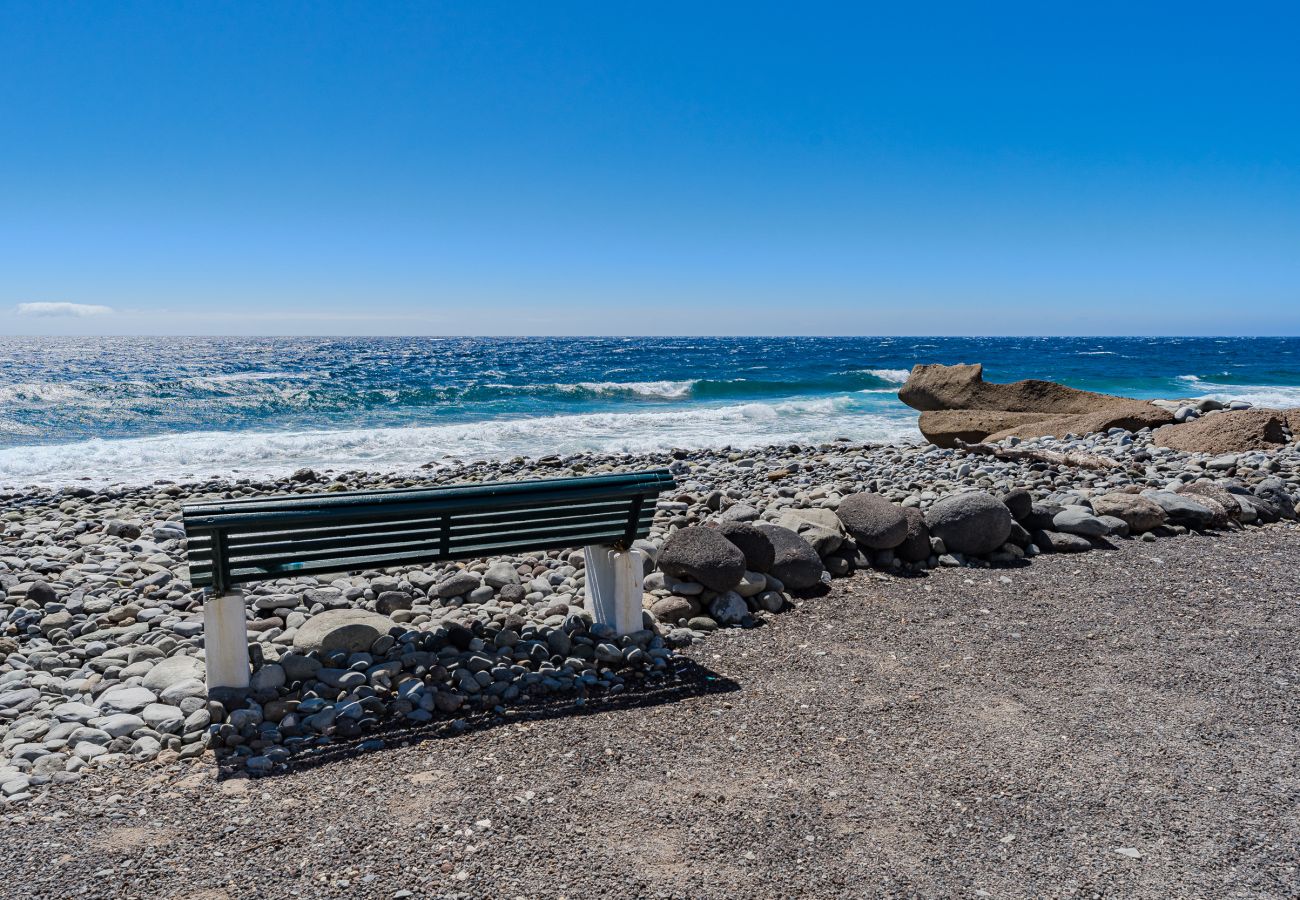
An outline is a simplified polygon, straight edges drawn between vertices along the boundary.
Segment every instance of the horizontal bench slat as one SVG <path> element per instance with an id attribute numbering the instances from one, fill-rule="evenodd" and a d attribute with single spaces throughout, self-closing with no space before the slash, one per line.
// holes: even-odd
<path id="1" fill-rule="evenodd" d="M 325 506 L 344 506 L 358 500 L 367 501 L 377 499 L 398 503 L 425 495 L 433 497 L 478 499 L 485 496 L 526 496 L 531 494 L 598 489 L 623 490 L 640 487 L 652 493 L 659 493 L 674 486 L 675 482 L 667 469 L 637 473 L 609 473 L 597 475 L 523 481 L 503 481 L 466 485 L 377 489 L 361 491 L 300 494 L 194 502 L 184 506 L 186 514 L 196 516 L 241 511 L 277 510 L 283 507 L 295 508 Z"/>
<path id="2" fill-rule="evenodd" d="M 554 516 L 544 519 L 536 518 L 509 525 L 494 523 L 466 525 L 452 521 L 445 530 L 436 521 L 422 526 L 373 530 L 360 528 L 346 533 L 316 537 L 312 534 L 300 540 L 284 533 L 233 538 L 229 541 L 227 552 L 230 559 L 235 560 L 254 554 L 263 555 L 275 553 L 293 554 L 321 549 L 380 546 L 386 543 L 397 544 L 414 540 L 437 542 L 445 537 L 452 544 L 465 538 L 501 534 L 505 535 L 561 527 L 587 527 L 604 529 L 607 525 L 628 522 L 629 509 L 588 513 L 578 516 Z M 211 549 L 190 554 L 191 559 L 212 558 Z"/>
<path id="3" fill-rule="evenodd" d="M 655 497 L 675 484 L 669 472 L 662 470 L 653 472 L 463 486 L 287 496 L 194 504 L 183 507 L 191 583 L 204 588 L 278 578 L 430 563 L 513 552 L 545 551 L 594 544 L 622 544 L 648 534 L 655 514 Z"/>
<path id="4" fill-rule="evenodd" d="M 435 553 L 402 553 L 315 561 L 273 571 L 248 568 L 232 568 L 230 583 L 235 584 L 279 578 L 291 578 L 309 575 L 374 568 L 389 568 L 438 562 L 447 558 Z M 463 548 L 465 554 L 463 558 L 475 558 L 511 551 L 511 545 L 485 544 Z M 563 549 L 575 546 L 573 540 L 557 540 L 533 545 L 529 548 L 536 551 Z M 614 531 L 602 536 L 596 536 L 593 542 L 612 543 L 622 536 L 622 531 Z"/>
<path id="5" fill-rule="evenodd" d="M 282 574 L 266 574 L 262 577 L 294 577 L 307 571 L 303 568 L 287 569 L 276 568 L 291 562 L 311 562 L 310 571 L 326 571 L 318 565 L 330 560 L 336 565 L 328 571 L 343 571 L 374 567 L 374 560 L 382 556 L 390 559 L 413 560 L 412 554 L 419 551 L 420 562 L 435 562 L 473 558 L 492 553 L 525 552 L 576 547 L 591 543 L 603 543 L 616 541 L 626 536 L 626 520 L 608 523 L 602 530 L 590 527 L 550 529 L 534 532 L 500 535 L 474 535 L 450 542 L 447 553 L 442 552 L 436 540 L 383 545 L 383 550 L 371 546 L 358 548 L 358 554 L 340 553 L 335 550 L 290 554 L 236 557 L 227 564 L 233 569 L 249 573 L 278 571 Z M 213 573 L 210 555 L 203 558 L 191 557 L 189 581 L 197 587 L 212 584 Z M 649 532 L 652 516 L 646 515 L 637 520 L 635 537 L 645 537 Z"/>
<path id="6" fill-rule="evenodd" d="M 470 513 L 421 517 L 382 522 L 285 529 L 232 530 L 228 532 L 227 546 L 232 548 L 279 539 L 285 536 L 310 540 L 340 536 L 440 529 L 445 520 L 454 529 L 547 520 L 575 518 L 597 515 L 628 515 L 631 508 L 630 500 L 620 500 L 566 507 L 549 506 L 483 514 Z"/>
<path id="7" fill-rule="evenodd" d="M 585 479 L 560 479 L 562 486 L 550 481 L 529 483 L 528 491 L 508 491 L 501 487 L 478 487 L 400 492 L 404 495 L 389 500 L 373 493 L 341 498 L 333 495 L 291 496 L 275 503 L 263 502 L 260 506 L 228 510 L 224 507 L 188 506 L 184 508 L 187 531 L 266 525 L 272 527 L 277 523 L 303 524 L 384 521 L 403 517 L 534 507 L 544 504 L 559 506 L 573 505 L 594 500 L 656 495 L 663 489 L 652 482 L 635 480 L 596 484 L 571 484 Z"/>

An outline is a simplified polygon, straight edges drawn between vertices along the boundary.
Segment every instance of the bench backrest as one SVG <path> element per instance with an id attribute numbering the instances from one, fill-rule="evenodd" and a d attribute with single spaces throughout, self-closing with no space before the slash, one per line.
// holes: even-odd
<path id="1" fill-rule="evenodd" d="M 649 532 L 657 495 L 675 486 L 667 469 L 647 472 L 446 487 L 293 495 L 188 504 L 182 509 L 187 535 L 191 585 L 223 592 L 238 584 L 278 578 L 334 573 L 599 544 L 625 548 Z"/>

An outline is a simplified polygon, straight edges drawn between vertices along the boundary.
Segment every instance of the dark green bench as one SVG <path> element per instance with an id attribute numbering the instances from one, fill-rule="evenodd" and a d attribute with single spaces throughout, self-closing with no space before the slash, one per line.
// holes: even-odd
<path id="1" fill-rule="evenodd" d="M 293 495 L 187 504 L 183 507 L 191 585 L 205 589 L 205 643 L 209 688 L 246 688 L 249 670 L 244 600 L 238 586 L 264 580 L 416 565 L 505 554 L 584 547 L 589 612 L 621 633 L 640 629 L 642 556 L 631 544 L 649 533 L 657 496 L 676 484 L 668 470 L 462 486 Z"/>

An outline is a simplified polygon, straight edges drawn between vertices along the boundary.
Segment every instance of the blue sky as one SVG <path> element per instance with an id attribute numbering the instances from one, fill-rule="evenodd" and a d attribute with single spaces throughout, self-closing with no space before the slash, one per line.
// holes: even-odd
<path id="1" fill-rule="evenodd" d="M 1300 333 L 1300 15 L 1291 4 L 959 4 L 293 3 L 0 3 L 0 334 L 471 334 Z"/>

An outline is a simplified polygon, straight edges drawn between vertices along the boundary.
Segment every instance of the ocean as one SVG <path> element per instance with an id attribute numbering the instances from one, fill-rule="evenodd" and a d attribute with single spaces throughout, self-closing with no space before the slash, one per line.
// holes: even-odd
<path id="1" fill-rule="evenodd" d="M 273 475 L 300 468 L 412 470 L 429 463 L 518 455 L 539 456 L 583 450 L 640 451 L 679 447 L 815 442 L 842 437 L 860 441 L 919 441 L 915 412 L 899 402 L 895 393 L 915 363 L 983 362 L 988 381 L 1045 378 L 1080 388 L 1144 398 L 1213 397 L 1273 406 L 1300 406 L 1300 338 L 1009 338 L 857 337 L 839 338 L 0 338 L 0 486 L 47 485 Z"/>

